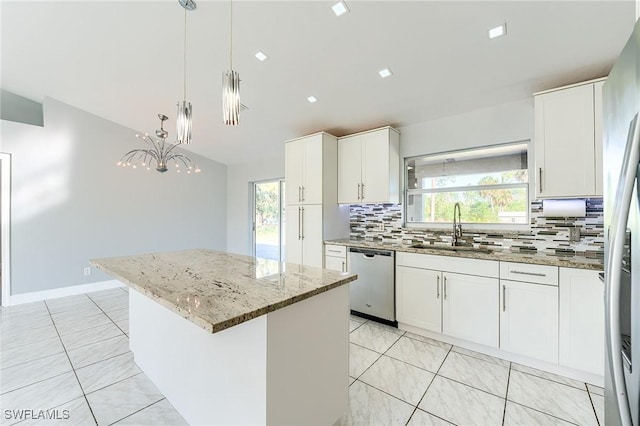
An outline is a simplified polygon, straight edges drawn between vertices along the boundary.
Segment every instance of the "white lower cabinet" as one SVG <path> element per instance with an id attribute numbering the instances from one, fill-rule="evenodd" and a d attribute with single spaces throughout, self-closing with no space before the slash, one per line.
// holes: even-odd
<path id="1" fill-rule="evenodd" d="M 604 376 L 604 319 L 603 284 L 598 277 L 598 271 L 553 266 L 439 256 L 397 251 L 396 256 L 396 316 L 401 328 L 405 325 L 500 349 L 506 352 L 578 370 L 600 376 Z"/>
<path id="2" fill-rule="evenodd" d="M 558 363 L 558 287 L 553 285 L 546 285 L 506 280 L 500 280 L 500 348 L 507 351 L 554 363 Z"/>
<path id="3" fill-rule="evenodd" d="M 604 284 L 598 279 L 598 271 L 583 270 L 570 268 L 560 268 L 560 317 L 560 334 L 559 363 L 562 365 L 602 376 L 604 372 L 604 350 L 605 346 L 604 317 Z"/>
<path id="4" fill-rule="evenodd" d="M 398 252 L 396 256 L 396 312 L 398 323 L 404 324 L 430 331 L 441 333 L 493 347 L 498 347 L 499 331 L 498 306 L 499 291 L 498 284 L 498 262 L 494 261 L 458 258 Z M 463 271 L 491 276 L 484 276 L 454 273 L 450 271 Z"/>
<path id="5" fill-rule="evenodd" d="M 499 341 L 498 294 L 499 279 L 494 278 L 482 277 L 445 272 L 443 278 L 442 332 L 448 335 L 493 347 L 498 347 Z"/>
<path id="6" fill-rule="evenodd" d="M 325 249 L 324 268 L 341 272 L 347 272 L 347 265 L 346 246 L 341 246 L 326 244 Z"/>
<path id="7" fill-rule="evenodd" d="M 438 333 L 442 332 L 442 320 L 441 287 L 442 273 L 438 271 L 402 266 L 396 266 L 396 316 L 398 322 L 403 323 Z"/>

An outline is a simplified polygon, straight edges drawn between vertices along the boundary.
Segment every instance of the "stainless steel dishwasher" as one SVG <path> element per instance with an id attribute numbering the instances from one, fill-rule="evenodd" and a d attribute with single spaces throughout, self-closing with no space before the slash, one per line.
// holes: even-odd
<path id="1" fill-rule="evenodd" d="M 391 323 L 395 323 L 395 252 L 391 251 L 350 247 L 349 252 L 349 266 L 350 272 L 357 274 L 359 279 L 350 283 L 350 309 L 358 313 L 385 320 Z"/>

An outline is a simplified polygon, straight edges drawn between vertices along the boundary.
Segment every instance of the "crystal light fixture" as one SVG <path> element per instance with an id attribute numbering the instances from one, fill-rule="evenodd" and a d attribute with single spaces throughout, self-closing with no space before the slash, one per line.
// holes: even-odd
<path id="1" fill-rule="evenodd" d="M 118 166 L 127 167 L 138 168 L 139 166 L 150 170 L 153 162 L 155 162 L 155 170 L 162 173 L 167 172 L 170 161 L 174 163 L 177 174 L 184 168 L 187 174 L 202 172 L 199 168 L 187 155 L 174 151 L 179 144 L 170 143 L 166 141 L 168 133 L 163 127 L 163 122 L 169 118 L 162 114 L 158 114 L 158 117 L 161 121 L 160 129 L 156 130 L 157 139 L 153 138 L 146 134 L 144 136 L 136 135 L 136 137 L 149 145 L 149 149 L 137 149 L 127 152 L 117 164 Z"/>
<path id="2" fill-rule="evenodd" d="M 230 0 L 230 56 L 229 54 L 230 65 L 229 70 L 223 73 L 223 89 L 222 93 L 223 101 L 223 122 L 227 125 L 239 125 L 240 101 L 240 81 L 239 74 L 233 70 L 232 61 L 233 21 L 233 0 Z"/>
<path id="3" fill-rule="evenodd" d="M 193 11 L 196 7 L 194 0 L 179 0 L 179 4 L 184 8 L 184 22 L 183 73 L 183 100 L 177 104 L 176 142 L 179 144 L 191 144 L 192 117 L 192 106 L 190 102 L 186 101 L 187 77 L 186 53 L 187 49 L 187 11 Z"/>

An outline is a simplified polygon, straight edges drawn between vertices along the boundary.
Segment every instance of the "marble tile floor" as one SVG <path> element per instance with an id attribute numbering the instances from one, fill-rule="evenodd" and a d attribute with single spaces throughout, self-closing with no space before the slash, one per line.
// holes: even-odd
<path id="1" fill-rule="evenodd" d="M 128 300 L 127 287 L 102 291 L 10 307 L 2 308 L 0 318 L 0 425 L 40 425 L 44 424 L 75 425 L 186 425 L 185 421 L 137 366 L 129 349 L 128 330 Z"/>
<path id="2" fill-rule="evenodd" d="M 604 400 L 602 388 L 479 353 L 352 316 L 350 322 L 350 365 L 349 412 L 339 421 L 340 425 L 571 425 L 604 425 Z"/>
<path id="3" fill-rule="evenodd" d="M 461 348 L 352 316 L 350 323 L 349 410 L 338 425 L 588 425 L 603 425 L 604 396 L 601 388 Z M 185 421 L 134 363 L 128 341 L 128 296 L 125 287 L 12 307 L 2 308 L 0 318 L 0 424 L 125 425 L 185 425 Z M 7 410 L 33 410 L 27 414 L 38 415 L 40 410 L 65 418 L 56 420 L 20 419 L 20 412 Z"/>

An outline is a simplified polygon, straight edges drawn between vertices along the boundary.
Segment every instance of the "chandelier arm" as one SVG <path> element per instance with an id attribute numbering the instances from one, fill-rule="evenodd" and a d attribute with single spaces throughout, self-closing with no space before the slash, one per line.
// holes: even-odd
<path id="1" fill-rule="evenodd" d="M 173 156 L 174 161 L 178 164 L 178 160 L 182 162 L 185 167 L 190 167 L 191 164 L 194 164 L 192 160 L 187 156 L 182 154 L 177 154 Z"/>

